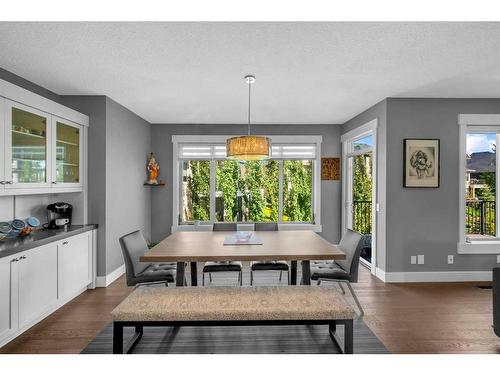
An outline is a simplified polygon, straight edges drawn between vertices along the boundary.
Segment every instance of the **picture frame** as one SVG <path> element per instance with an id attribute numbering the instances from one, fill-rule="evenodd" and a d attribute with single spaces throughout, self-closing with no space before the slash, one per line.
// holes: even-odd
<path id="1" fill-rule="evenodd" d="M 327 157 L 325 158 L 321 158 L 321 180 L 340 180 L 340 158 Z"/>
<path id="2" fill-rule="evenodd" d="M 425 139 L 407 138 L 403 140 L 403 187 L 408 188 L 440 188 L 440 139 Z"/>

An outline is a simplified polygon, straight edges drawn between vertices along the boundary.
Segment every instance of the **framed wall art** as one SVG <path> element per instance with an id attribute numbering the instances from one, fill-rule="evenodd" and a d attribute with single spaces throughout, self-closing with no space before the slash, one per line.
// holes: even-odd
<path id="1" fill-rule="evenodd" d="M 340 158 L 321 158 L 321 179 L 324 180 L 340 180 Z"/>
<path id="2" fill-rule="evenodd" d="M 404 139 L 404 157 L 403 186 L 409 188 L 438 188 L 440 183 L 440 139 Z"/>

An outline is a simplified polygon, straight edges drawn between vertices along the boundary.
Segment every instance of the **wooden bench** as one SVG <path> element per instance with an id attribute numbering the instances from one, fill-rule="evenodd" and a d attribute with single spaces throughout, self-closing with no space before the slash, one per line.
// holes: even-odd
<path id="1" fill-rule="evenodd" d="M 216 287 L 202 288 L 194 287 L 172 288 L 147 287 L 137 288 L 118 306 L 112 311 L 113 323 L 113 353 L 130 353 L 142 337 L 144 326 L 226 326 L 265 325 L 328 325 L 330 334 L 334 342 L 343 353 L 353 353 L 353 326 L 354 310 L 346 304 L 338 293 L 322 286 L 259 286 L 255 287 Z M 123 327 L 135 327 L 135 335 L 125 348 L 123 341 Z M 344 325 L 344 344 L 342 345 L 336 333 L 337 324 Z"/>

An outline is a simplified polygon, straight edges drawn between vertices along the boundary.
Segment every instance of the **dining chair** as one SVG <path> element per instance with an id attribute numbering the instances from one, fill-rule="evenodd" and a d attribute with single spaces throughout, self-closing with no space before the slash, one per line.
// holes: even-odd
<path id="1" fill-rule="evenodd" d="M 133 286 L 164 283 L 167 287 L 169 282 L 174 282 L 176 274 L 176 263 L 170 263 L 157 264 L 140 262 L 139 258 L 148 251 L 147 243 L 139 229 L 119 238 L 125 265 L 127 286 Z"/>
<path id="2" fill-rule="evenodd" d="M 339 285 L 343 294 L 346 294 L 342 284 L 346 284 L 349 289 L 360 312 L 360 317 L 364 315 L 364 311 L 351 284 L 358 282 L 359 260 L 363 244 L 363 236 L 356 232 L 348 229 L 344 236 L 343 235 L 338 246 L 340 250 L 346 254 L 346 260 L 324 261 L 316 261 L 311 264 L 311 280 L 317 280 L 317 285 L 324 281 L 335 282 Z"/>
<path id="3" fill-rule="evenodd" d="M 209 280 L 212 284 L 212 273 L 221 272 L 238 272 L 238 280 L 240 287 L 242 284 L 242 263 L 239 261 L 210 261 L 205 263 L 203 268 L 202 275 L 202 285 L 205 286 L 205 273 L 209 273 Z M 224 231 L 225 232 L 237 232 L 237 223 L 213 223 L 213 231 L 216 232 Z"/>
<path id="4" fill-rule="evenodd" d="M 286 271 L 288 276 L 288 282 L 289 280 L 289 264 L 285 261 L 278 261 L 273 260 L 269 261 L 251 261 L 250 285 L 253 285 L 253 275 L 254 271 L 280 271 L 279 281 L 283 280 L 282 279 L 282 275 L 283 271 Z M 254 226 L 255 231 L 278 231 L 279 229 L 277 222 L 266 222 L 264 223 L 255 223 Z"/>

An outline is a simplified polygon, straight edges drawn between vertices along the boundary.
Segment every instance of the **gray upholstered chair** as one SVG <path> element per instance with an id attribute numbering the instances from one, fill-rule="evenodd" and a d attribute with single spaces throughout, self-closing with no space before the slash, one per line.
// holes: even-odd
<path id="1" fill-rule="evenodd" d="M 144 255 L 148 250 L 147 244 L 139 229 L 123 236 L 119 239 L 125 263 L 127 285 L 132 286 L 163 283 L 168 286 L 167 282 L 175 282 L 176 268 L 175 263 L 158 264 L 146 263 L 139 261 L 140 256 Z"/>
<path id="2" fill-rule="evenodd" d="M 289 279 L 289 264 L 285 261 L 278 261 L 272 260 L 270 261 L 251 261 L 250 285 L 254 284 L 253 283 L 253 276 L 254 271 L 280 271 L 279 281 L 283 280 L 282 279 L 282 275 L 283 271 L 286 271 Z M 278 224 L 275 222 L 266 222 L 264 223 L 255 223 L 254 225 L 255 231 L 278 231 Z"/>
<path id="3" fill-rule="evenodd" d="M 316 261 L 311 263 L 311 280 L 317 280 L 318 286 L 323 281 L 337 282 L 345 295 L 345 291 L 342 285 L 343 283 L 347 285 L 353 297 L 356 304 L 360 311 L 360 316 L 364 316 L 364 311 L 350 283 L 356 283 L 358 280 L 359 260 L 363 244 L 363 236 L 355 231 L 348 230 L 342 238 L 338 246 L 346 255 L 346 260 L 341 260 L 320 262 Z"/>
<path id="4" fill-rule="evenodd" d="M 205 263 L 203 268 L 202 277 L 202 285 L 205 286 L 205 273 L 208 273 L 210 282 L 212 282 L 212 273 L 217 272 L 238 272 L 238 281 L 241 286 L 242 284 L 242 263 L 238 261 L 211 261 Z M 213 223 L 213 231 L 237 232 L 237 223 Z"/>

